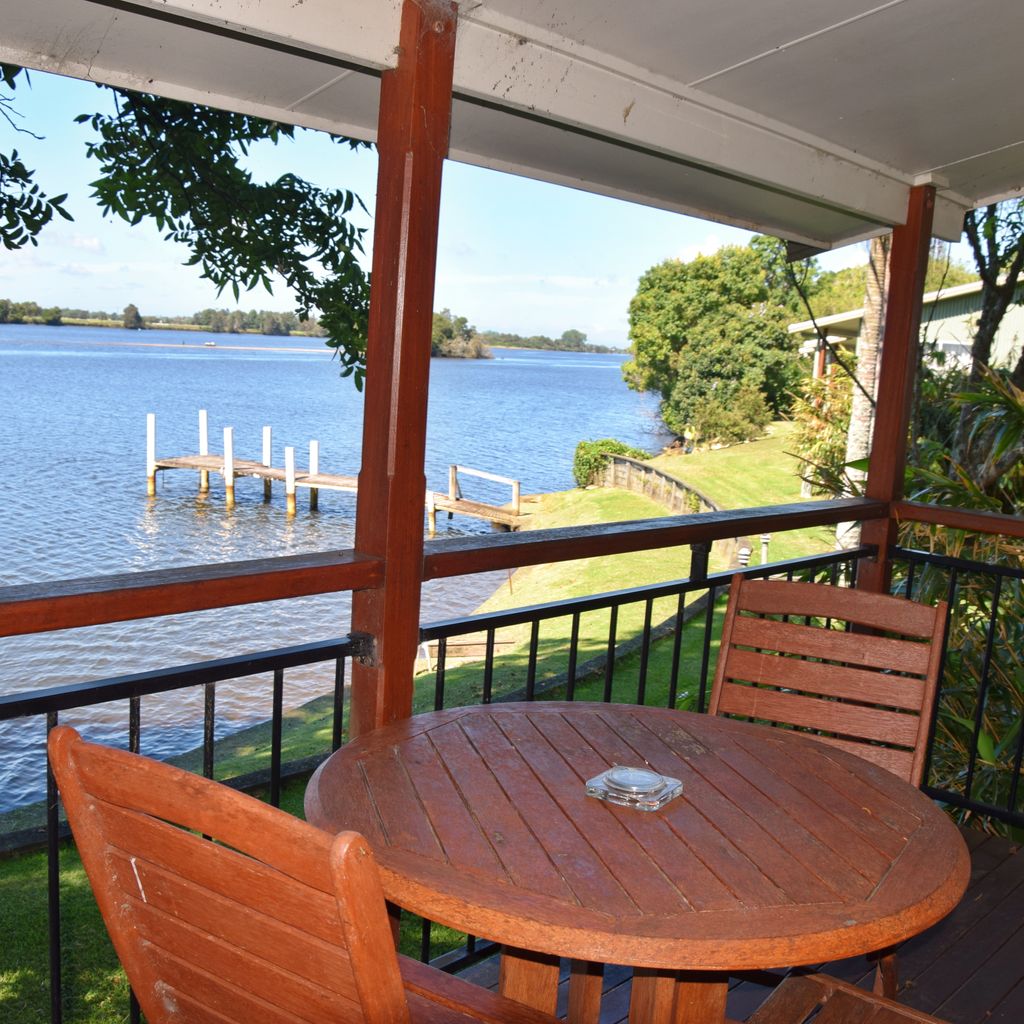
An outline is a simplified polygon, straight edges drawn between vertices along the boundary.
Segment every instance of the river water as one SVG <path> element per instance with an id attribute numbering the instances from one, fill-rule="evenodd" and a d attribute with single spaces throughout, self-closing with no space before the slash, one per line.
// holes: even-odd
<path id="1" fill-rule="evenodd" d="M 359 467 L 363 399 L 317 339 L 0 324 L 0 448 L 4 501 L 0 524 L 0 585 L 345 548 L 352 546 L 355 496 L 321 491 L 319 511 L 310 514 L 304 490 L 298 491 L 298 515 L 288 518 L 280 487 L 265 505 L 260 480 L 238 480 L 235 509 L 225 510 L 222 478 L 212 475 L 209 497 L 197 495 L 197 474 L 181 471 L 159 473 L 157 498 L 145 494 L 145 414 L 156 413 L 158 457 L 198 451 L 198 409 L 209 412 L 211 451 L 220 452 L 223 426 L 233 426 L 236 458 L 260 459 L 264 424 L 274 428 L 274 465 L 283 465 L 283 446 L 295 445 L 298 466 L 306 466 L 309 439 L 319 440 L 321 471 L 354 474 Z M 446 492 L 448 465 L 456 463 L 519 479 L 525 494 L 573 487 L 571 463 L 577 440 L 611 436 L 653 451 L 666 442 L 653 399 L 629 391 L 621 381 L 621 355 L 495 350 L 492 360 L 432 360 L 426 466 L 428 487 Z M 340 636 L 348 631 L 349 595 L 339 594 L 0 640 L 0 693 L 20 692 Z M 0 723 L 0 811 L 36 799 L 41 791 L 43 730 L 39 723 Z M 200 697 L 172 695 L 143 700 L 143 752 L 161 756 L 193 746 L 201 735 Z M 423 622 L 471 612 L 505 577 L 492 575 L 430 582 L 424 589 Z M 218 687 L 218 734 L 270 716 L 265 683 L 243 681 Z M 95 738 L 124 742 L 126 712 L 123 705 L 67 715 Z M 286 703 L 294 706 L 330 688 L 330 668 L 287 673 Z M 439 516 L 439 536 L 487 532 L 487 523 Z M 506 502 L 509 488 L 467 481 L 466 496 Z"/>

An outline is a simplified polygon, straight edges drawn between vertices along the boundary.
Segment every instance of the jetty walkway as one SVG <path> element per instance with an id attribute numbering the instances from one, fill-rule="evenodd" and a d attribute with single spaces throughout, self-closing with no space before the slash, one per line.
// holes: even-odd
<path id="1" fill-rule="evenodd" d="M 222 455 L 209 452 L 208 416 L 206 410 L 199 410 L 199 453 L 157 458 L 156 451 L 156 416 L 152 413 L 147 414 L 147 495 L 156 496 L 156 474 L 161 471 L 186 470 L 199 472 L 199 493 L 208 493 L 210 473 L 219 475 L 224 479 L 225 501 L 230 508 L 234 503 L 235 480 L 240 477 L 254 477 L 264 481 L 264 500 L 271 500 L 273 482 L 284 483 L 287 514 L 294 515 L 297 509 L 296 496 L 298 487 L 308 489 L 310 510 L 317 510 L 319 490 L 330 490 L 357 493 L 358 476 L 321 472 L 319 464 L 319 441 L 310 440 L 308 469 L 296 467 L 294 446 L 284 447 L 284 467 L 272 463 L 272 428 L 264 425 L 262 461 L 235 458 L 233 427 L 224 427 Z M 515 530 L 520 524 L 520 481 L 496 474 L 455 464 L 449 466 L 449 488 L 447 493 L 426 490 L 425 497 L 429 534 L 435 534 L 437 513 L 460 514 L 490 522 L 496 529 Z M 511 502 L 501 505 L 467 499 L 462 494 L 460 475 L 484 479 L 511 486 Z"/>

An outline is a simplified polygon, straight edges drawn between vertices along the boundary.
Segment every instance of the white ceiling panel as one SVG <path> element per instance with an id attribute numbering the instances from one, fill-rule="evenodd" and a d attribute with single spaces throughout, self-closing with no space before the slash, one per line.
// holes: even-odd
<path id="1" fill-rule="evenodd" d="M 961 0 L 907 0 L 884 10 L 722 74 L 702 84 L 701 90 L 772 118 L 799 125 L 819 137 L 912 172 L 938 171 L 1013 141 L 1024 141 L 1024 91 L 1006 88 L 1021 60 L 1021 42 L 1024 38 L 1024 2 L 969 4 Z"/>
<path id="2" fill-rule="evenodd" d="M 1024 37 L 1024 4 L 1019 0 L 769 0 L 653 0 L 637 6 L 602 0 L 464 0 L 457 40 L 452 156 L 459 159 L 829 246 L 885 230 L 904 218 L 909 187 L 929 173 L 939 186 L 936 233 L 956 238 L 963 212 L 972 204 L 1024 191 L 1024 107 L 1018 82 L 1019 40 Z M 0 60 L 368 138 L 375 136 L 380 72 L 395 64 L 401 0 L 304 0 L 300 4 L 246 0 L 0 0 Z"/>
<path id="3" fill-rule="evenodd" d="M 468 16 L 518 27 L 525 35 L 548 39 L 551 44 L 572 49 L 580 47 L 624 60 L 686 85 L 789 43 L 793 40 L 863 15 L 881 6 L 876 0 L 820 0 L 796 3 L 791 0 L 760 0 L 756 3 L 731 3 L 720 0 L 652 0 L 630 10 L 619 0 L 589 0 L 575 5 L 534 0 L 486 0 L 481 9 L 469 4 Z"/>

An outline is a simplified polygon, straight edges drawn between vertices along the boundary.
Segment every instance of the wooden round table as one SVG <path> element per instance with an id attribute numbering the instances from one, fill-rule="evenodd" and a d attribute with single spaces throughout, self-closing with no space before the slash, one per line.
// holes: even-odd
<path id="1" fill-rule="evenodd" d="M 858 758 L 789 731 L 665 709 L 599 704 L 533 703 L 468 707 L 421 715 L 364 735 L 333 754 L 313 776 L 306 793 L 306 817 L 324 830 L 356 829 L 368 837 L 378 859 L 388 900 L 432 920 L 504 944 L 502 990 L 543 1010 L 553 1011 L 558 958 L 635 966 L 631 1021 L 722 1022 L 728 971 L 816 963 L 886 948 L 918 933 L 946 915 L 962 897 L 969 875 L 969 854 L 954 824 L 932 801 L 897 777 Z M 683 781 L 683 795 L 654 813 L 616 806 L 585 795 L 584 781 L 615 765 L 645 766 Z"/>

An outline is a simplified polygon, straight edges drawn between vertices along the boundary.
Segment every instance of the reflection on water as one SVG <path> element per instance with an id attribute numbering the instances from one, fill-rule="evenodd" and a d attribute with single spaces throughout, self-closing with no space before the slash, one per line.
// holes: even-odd
<path id="1" fill-rule="evenodd" d="M 225 508 L 221 477 L 212 476 L 210 494 L 198 494 L 198 473 L 178 471 L 159 474 L 157 497 L 145 496 L 145 413 L 156 412 L 158 455 L 178 455 L 197 451 L 197 410 L 209 409 L 211 449 L 219 452 L 223 426 L 234 426 L 236 458 L 261 458 L 262 425 L 274 427 L 274 464 L 283 464 L 283 447 L 294 445 L 301 466 L 311 438 L 319 440 L 323 470 L 350 474 L 358 470 L 363 399 L 312 339 L 237 339 L 252 350 L 232 349 L 223 335 L 215 348 L 203 348 L 204 335 L 163 332 L 0 325 L 0 402 L 5 414 L 0 439 L 6 505 L 0 521 L 0 585 L 351 548 L 356 496 L 321 490 L 319 511 L 311 513 L 300 489 L 297 516 L 288 518 L 278 484 L 272 501 L 265 504 L 260 480 L 239 479 L 234 509 Z M 454 462 L 521 479 L 524 493 L 569 488 L 573 448 L 581 438 L 612 436 L 651 450 L 663 443 L 653 402 L 624 388 L 616 360 L 606 355 L 500 351 L 489 361 L 433 360 L 426 467 L 429 487 L 447 491 L 447 466 Z M 349 628 L 350 597 L 338 594 L 0 640 L 3 663 L 0 692 L 21 692 L 341 636 Z M 43 728 L 38 721 L 0 724 L 0 811 L 41 793 Z M 201 735 L 201 695 L 173 694 L 143 700 L 143 749 L 162 756 L 195 745 Z M 424 588 L 423 621 L 468 613 L 505 580 L 504 573 L 430 582 Z M 269 685 L 257 677 L 217 687 L 218 735 L 269 716 Z M 101 740 L 124 741 L 127 711 L 123 704 L 70 713 L 67 719 Z M 332 668 L 325 666 L 286 672 L 288 705 L 293 706 L 332 688 Z M 508 488 L 473 479 L 466 483 L 468 497 L 506 502 Z M 440 535 L 488 532 L 486 523 L 439 517 Z"/>

